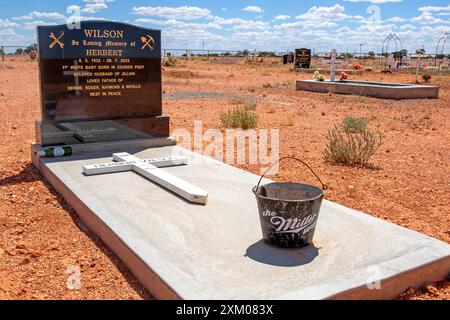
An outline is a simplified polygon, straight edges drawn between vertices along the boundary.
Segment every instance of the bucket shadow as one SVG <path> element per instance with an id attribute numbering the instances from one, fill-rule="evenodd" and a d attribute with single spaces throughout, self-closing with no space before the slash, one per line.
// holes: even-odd
<path id="1" fill-rule="evenodd" d="M 262 240 L 261 240 L 248 247 L 244 256 L 261 263 L 281 267 L 295 267 L 311 263 L 319 254 L 319 248 L 317 248 L 313 245 L 300 249 L 284 249 L 275 247 L 268 244 Z"/>

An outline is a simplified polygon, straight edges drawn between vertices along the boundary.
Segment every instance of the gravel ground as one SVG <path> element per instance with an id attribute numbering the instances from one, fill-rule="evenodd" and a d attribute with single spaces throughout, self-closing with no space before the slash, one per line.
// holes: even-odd
<path id="1" fill-rule="evenodd" d="M 217 127 L 220 112 L 236 106 L 232 97 L 255 97 L 260 128 L 279 128 L 281 156 L 292 155 L 302 158 L 310 164 L 330 187 L 325 197 L 331 200 L 450 243 L 450 183 L 448 179 L 450 171 L 450 76 L 434 77 L 433 82 L 441 86 L 441 98 L 437 100 L 392 101 L 352 96 L 298 92 L 294 90 L 294 81 L 301 78 L 309 79 L 312 75 L 290 72 L 287 67 L 268 63 L 258 66 L 235 63 L 223 64 L 213 60 L 208 62 L 191 61 L 181 68 L 168 68 L 164 73 L 164 111 L 171 116 L 171 129 L 184 128 L 193 131 L 193 120 L 202 120 L 203 130 Z M 0 63 L 0 132 L 3 139 L 0 148 L 0 299 L 151 299 L 151 295 L 139 285 L 129 271 L 107 247 L 80 223 L 75 213 L 51 187 L 45 183 L 30 163 L 29 147 L 34 138 L 34 121 L 40 118 L 40 108 L 37 62 L 8 60 Z M 376 170 L 330 165 L 324 161 L 322 155 L 327 130 L 345 117 L 350 116 L 369 118 L 371 130 L 382 132 L 384 143 L 372 160 L 381 168 Z M 449 281 L 435 281 L 419 291 L 411 289 L 400 299 L 448 299 L 450 295 Z M 303 168 L 294 163 L 286 163 L 273 179 L 315 183 Z M 366 73 L 353 79 L 410 83 L 415 76 Z M 81 288 L 73 290 L 69 289 L 77 272 L 81 274 Z M 246 170 L 258 173 L 260 167 L 249 165 L 236 165 Z"/>

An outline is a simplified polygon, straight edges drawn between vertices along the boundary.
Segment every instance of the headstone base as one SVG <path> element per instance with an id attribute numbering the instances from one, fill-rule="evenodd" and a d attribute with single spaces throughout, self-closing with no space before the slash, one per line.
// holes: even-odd
<path id="1" fill-rule="evenodd" d="M 162 116 L 137 118 L 129 119 L 103 120 L 96 121 L 56 122 L 36 121 L 36 139 L 37 143 L 41 144 L 45 141 L 45 146 L 56 146 L 119 141 L 150 138 L 155 137 L 169 137 L 169 117 L 164 115 Z"/>

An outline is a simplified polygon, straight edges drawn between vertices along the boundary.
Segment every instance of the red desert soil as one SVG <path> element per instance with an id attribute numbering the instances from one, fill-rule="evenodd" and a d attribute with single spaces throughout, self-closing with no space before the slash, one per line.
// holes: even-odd
<path id="1" fill-rule="evenodd" d="M 202 120 L 204 129 L 219 127 L 219 113 L 235 106 L 233 96 L 255 99 L 257 103 L 256 112 L 259 116 L 258 128 L 279 128 L 281 156 L 294 155 L 308 162 L 329 186 L 326 197 L 330 200 L 450 243 L 450 107 L 450 76 L 434 76 L 432 82 L 441 86 L 441 97 L 437 100 L 389 101 L 363 97 L 299 92 L 294 90 L 294 80 L 311 78 L 312 74 L 300 74 L 289 71 L 289 67 L 267 63 L 260 65 L 245 65 L 241 59 L 236 62 L 212 61 L 190 61 L 181 67 L 165 68 L 163 90 L 171 99 L 164 99 L 164 112 L 171 116 L 171 129 L 186 128 L 193 132 L 193 120 Z M 0 135 L 2 139 L 0 147 L 0 299 L 151 299 L 151 295 L 139 284 L 129 271 L 103 243 L 80 223 L 75 213 L 65 202 L 39 175 L 30 163 L 30 145 L 34 138 L 34 121 L 40 118 L 39 84 L 37 62 L 14 60 L 0 61 Z M 380 167 L 379 171 L 327 164 L 322 157 L 327 130 L 347 116 L 368 118 L 371 130 L 382 132 L 384 143 L 372 159 Z M 421 290 L 410 290 L 400 299 L 450 299 L 450 286 L 448 281 L 433 283 Z M 315 183 L 306 170 L 295 163 L 285 163 L 274 180 L 291 180 Z M 414 81 L 414 75 L 367 72 L 360 76 L 350 76 L 355 79 L 410 83 Z M 66 283 L 71 275 L 69 265 L 78 265 L 81 269 L 81 289 L 69 290 Z M 230 97 L 188 99 L 176 93 L 221 93 Z M 258 174 L 260 167 L 248 165 L 237 166 Z"/>

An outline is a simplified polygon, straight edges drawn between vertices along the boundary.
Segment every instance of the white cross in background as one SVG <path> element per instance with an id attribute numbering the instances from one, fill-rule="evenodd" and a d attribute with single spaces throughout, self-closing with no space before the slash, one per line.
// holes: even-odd
<path id="1" fill-rule="evenodd" d="M 113 158 L 116 162 L 83 166 L 83 173 L 86 175 L 92 175 L 122 172 L 133 171 L 145 177 L 182 197 L 191 202 L 205 205 L 207 203 L 208 193 L 205 191 L 159 168 L 164 167 L 187 165 L 187 158 L 174 156 L 161 158 L 143 160 L 127 153 L 114 153 Z"/>
<path id="2" fill-rule="evenodd" d="M 330 81 L 334 82 L 335 80 L 335 67 L 337 55 L 337 51 L 336 49 L 332 49 L 331 60 L 330 80 Z"/>
<path id="3" fill-rule="evenodd" d="M 331 66 L 330 75 L 330 81 L 334 82 L 335 80 L 335 67 L 338 66 L 346 64 L 343 62 L 339 62 L 335 59 L 337 59 L 337 50 L 335 49 L 333 49 L 331 55 L 331 61 L 322 61 L 322 65 L 329 65 Z"/>

